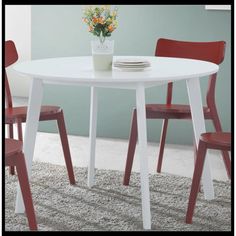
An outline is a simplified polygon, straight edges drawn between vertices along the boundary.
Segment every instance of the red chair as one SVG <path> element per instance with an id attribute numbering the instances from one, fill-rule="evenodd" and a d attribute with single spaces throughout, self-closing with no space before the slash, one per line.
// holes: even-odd
<path id="1" fill-rule="evenodd" d="M 37 225 L 34 208 L 31 193 L 28 177 L 25 161 L 24 155 L 22 151 L 22 141 L 11 139 L 5 139 L 5 166 L 15 166 L 18 176 L 18 178 L 21 190 L 27 218 L 30 230 L 37 230 Z"/>
<path id="2" fill-rule="evenodd" d="M 7 67 L 15 63 L 18 59 L 18 54 L 14 42 L 9 40 L 5 42 L 5 96 L 7 109 L 6 107 L 5 112 L 5 124 L 7 124 L 9 128 L 9 137 L 12 138 L 14 137 L 13 130 L 13 124 L 15 124 L 17 119 L 21 119 L 21 122 L 26 122 L 27 108 L 26 106 L 17 107 L 13 107 L 11 93 L 9 84 L 6 71 Z M 65 160 L 69 178 L 70 184 L 75 184 L 75 180 L 74 176 L 72 163 L 67 136 L 66 128 L 64 118 L 63 111 L 60 107 L 56 106 L 42 106 L 41 109 L 39 120 L 42 121 L 56 120 L 58 125 L 59 132 L 63 149 L 64 155 Z M 22 129 L 21 124 L 18 127 L 18 136 L 21 141 L 22 139 Z M 11 167 L 10 172 L 12 174 L 14 174 L 14 169 L 15 168 Z"/>
<path id="3" fill-rule="evenodd" d="M 167 57 L 188 58 L 209 61 L 219 65 L 224 59 L 225 47 L 225 41 L 207 42 L 190 42 L 171 40 L 162 38 L 157 41 L 155 56 Z M 146 119 L 163 119 L 162 134 L 161 134 L 159 155 L 158 159 L 157 172 L 161 172 L 161 168 L 168 123 L 169 119 L 191 119 L 190 105 L 176 104 L 172 104 L 172 96 L 173 82 L 168 83 L 167 92 L 166 104 L 146 104 Z M 212 120 L 212 121 L 217 132 L 221 132 L 222 130 L 220 121 L 217 112 L 215 101 L 215 89 L 217 74 L 210 75 L 206 97 L 206 106 L 203 107 L 204 115 L 205 119 Z M 131 130 L 130 133 L 128 150 L 123 185 L 129 185 L 130 178 L 137 139 L 137 119 L 136 108 L 134 108 L 132 118 Z M 231 173 L 230 159 L 228 152 L 222 150 L 222 153 L 228 176 L 230 179 Z"/>
<path id="4" fill-rule="evenodd" d="M 215 133 L 203 133 L 200 137 L 197 155 L 194 172 L 193 176 L 191 189 L 186 217 L 186 223 L 187 223 L 191 224 L 197 197 L 199 187 L 203 169 L 207 149 L 214 149 L 227 151 L 231 151 L 231 133 L 217 132 Z"/>

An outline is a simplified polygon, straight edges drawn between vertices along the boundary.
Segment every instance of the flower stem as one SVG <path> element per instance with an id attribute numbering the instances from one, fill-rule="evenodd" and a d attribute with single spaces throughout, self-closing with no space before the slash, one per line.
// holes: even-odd
<path id="1" fill-rule="evenodd" d="M 103 44 L 105 40 L 105 37 L 103 35 L 102 30 L 99 36 L 100 43 Z"/>

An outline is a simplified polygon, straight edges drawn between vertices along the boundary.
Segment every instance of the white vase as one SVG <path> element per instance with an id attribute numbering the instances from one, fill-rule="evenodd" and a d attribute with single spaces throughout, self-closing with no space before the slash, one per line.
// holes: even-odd
<path id="1" fill-rule="evenodd" d="M 99 71 L 105 71 L 112 70 L 112 65 L 114 49 L 114 40 L 108 40 L 106 39 L 102 44 L 99 40 L 95 40 L 91 42 L 92 52 L 93 62 L 93 66 L 94 70 Z"/>

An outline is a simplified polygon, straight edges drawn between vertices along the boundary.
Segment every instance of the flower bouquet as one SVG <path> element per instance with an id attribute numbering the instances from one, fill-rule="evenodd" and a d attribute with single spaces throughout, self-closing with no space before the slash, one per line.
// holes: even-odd
<path id="1" fill-rule="evenodd" d="M 110 37 L 112 32 L 117 28 L 118 24 L 116 19 L 117 17 L 117 7 L 115 7 L 112 11 L 109 5 L 106 6 L 96 7 L 89 6 L 85 8 L 83 12 L 84 16 L 82 19 L 88 26 L 88 31 L 99 38 L 100 42 L 102 43 L 105 41 L 106 37 Z"/>

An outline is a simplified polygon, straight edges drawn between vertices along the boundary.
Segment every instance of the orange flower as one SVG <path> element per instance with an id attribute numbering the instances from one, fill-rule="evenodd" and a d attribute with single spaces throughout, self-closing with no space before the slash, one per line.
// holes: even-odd
<path id="1" fill-rule="evenodd" d="M 93 21 L 92 19 L 93 23 L 97 24 L 96 23 L 98 22 L 98 18 L 94 17 L 93 16 Z"/>
<path id="2" fill-rule="evenodd" d="M 104 24 L 104 20 L 103 17 L 101 17 L 97 19 L 97 22 L 101 24 Z"/>
<path id="3" fill-rule="evenodd" d="M 113 25 L 109 25 L 108 27 L 108 31 L 111 32 L 115 29 L 114 28 Z"/>
<path id="4" fill-rule="evenodd" d="M 93 29 L 93 27 L 91 26 L 89 26 L 88 30 L 90 33 Z"/>

